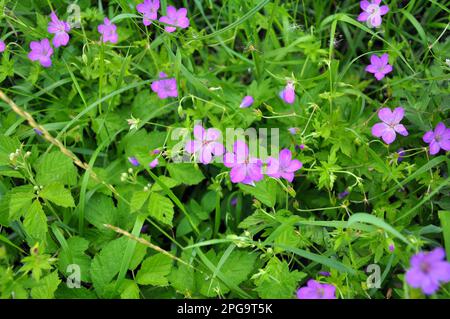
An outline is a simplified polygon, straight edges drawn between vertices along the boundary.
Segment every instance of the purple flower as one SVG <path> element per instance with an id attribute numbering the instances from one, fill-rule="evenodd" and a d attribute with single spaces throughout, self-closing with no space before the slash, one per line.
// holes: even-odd
<path id="1" fill-rule="evenodd" d="M 240 105 L 240 108 L 247 108 L 251 106 L 254 102 L 254 98 L 251 96 L 245 96 L 242 101 Z"/>
<path id="2" fill-rule="evenodd" d="M 450 263 L 445 260 L 445 252 L 443 248 L 439 247 L 430 252 L 420 252 L 412 257 L 410 261 L 411 267 L 406 273 L 405 280 L 412 288 L 421 288 L 424 294 L 430 295 L 436 292 L 439 288 L 440 284 L 450 282 Z"/>
<path id="3" fill-rule="evenodd" d="M 200 162 L 204 164 L 209 164 L 212 160 L 214 156 L 222 156 L 224 152 L 224 148 L 221 142 L 221 132 L 214 128 L 210 128 L 206 130 L 200 125 L 194 125 L 194 140 L 188 140 L 185 145 L 185 149 L 188 153 L 193 154 L 195 153 Z"/>
<path id="4" fill-rule="evenodd" d="M 128 161 L 134 166 L 139 166 L 139 162 L 136 157 L 128 157 Z"/>
<path id="5" fill-rule="evenodd" d="M 405 153 L 404 148 L 399 148 L 401 149 L 398 149 L 396 153 L 397 153 L 398 157 L 397 159 L 397 163 L 401 163 L 404 159 Z"/>
<path id="6" fill-rule="evenodd" d="M 282 149 L 279 155 L 278 159 L 271 157 L 268 158 L 267 162 L 267 166 L 266 175 L 276 178 L 280 178 L 281 177 L 285 179 L 290 182 L 292 182 L 294 178 L 294 172 L 302 168 L 303 163 L 296 159 L 292 160 L 292 152 L 288 149 Z"/>
<path id="7" fill-rule="evenodd" d="M 262 160 L 255 158 L 249 156 L 249 151 L 248 147 L 246 143 L 242 141 L 236 141 L 233 146 L 233 153 L 226 153 L 224 157 L 224 165 L 227 167 L 232 168 L 230 173 L 231 181 L 234 183 L 240 183 L 253 185 L 254 183 L 263 179 L 262 168 Z"/>
<path id="8" fill-rule="evenodd" d="M 404 109 L 401 107 L 397 107 L 393 112 L 388 108 L 382 108 L 378 113 L 378 118 L 384 122 L 375 124 L 372 128 L 372 135 L 376 137 L 382 137 L 383 141 L 387 144 L 391 144 L 396 138 L 396 132 L 404 136 L 408 136 L 408 132 L 404 125 L 400 124 L 400 122 L 404 116 Z"/>
<path id="9" fill-rule="evenodd" d="M 67 22 L 59 20 L 55 12 L 52 11 L 50 16 L 52 21 L 48 23 L 48 27 L 47 31 L 52 34 L 56 34 L 55 35 L 52 40 L 53 45 L 57 48 L 61 46 L 66 46 L 68 43 L 70 38 L 68 33 L 71 29 L 69 24 Z"/>
<path id="10" fill-rule="evenodd" d="M 319 274 L 326 277 L 330 277 L 331 275 L 331 273 L 326 271 L 323 271 L 319 272 Z"/>
<path id="11" fill-rule="evenodd" d="M 98 31 L 101 35 L 101 40 L 104 44 L 105 43 L 109 42 L 114 44 L 118 42 L 117 26 L 111 23 L 109 19 L 108 18 L 104 18 L 104 24 L 100 24 L 98 27 Z"/>
<path id="12" fill-rule="evenodd" d="M 439 152 L 441 148 L 446 151 L 450 151 L 450 128 L 446 128 L 445 123 L 439 122 L 436 126 L 434 130 L 429 131 L 424 134 L 423 139 L 424 142 L 429 144 L 429 151 L 431 155 L 435 155 Z"/>
<path id="13" fill-rule="evenodd" d="M 159 165 L 159 161 L 157 157 L 156 159 L 155 159 L 151 162 L 149 163 L 149 167 L 152 168 L 154 168 Z"/>
<path id="14" fill-rule="evenodd" d="M 386 53 L 379 57 L 376 55 L 372 55 L 370 59 L 371 60 L 371 64 L 366 67 L 366 72 L 373 73 L 378 81 L 382 80 L 385 76 L 385 75 L 389 73 L 393 70 L 392 66 L 388 64 L 389 57 L 390 56 Z"/>
<path id="15" fill-rule="evenodd" d="M 394 244 L 390 244 L 389 247 L 388 246 L 390 252 L 393 252 L 395 249 L 395 245 Z"/>
<path id="16" fill-rule="evenodd" d="M 377 27 L 381 25 L 382 21 L 381 16 L 385 15 L 389 10 L 387 5 L 380 6 L 381 0 L 373 0 L 370 2 L 365 0 L 360 2 L 360 6 L 363 11 L 358 17 L 358 21 L 362 22 L 367 21 L 368 27 Z"/>
<path id="17" fill-rule="evenodd" d="M 349 195 L 351 193 L 347 190 L 349 189 L 347 189 L 342 192 L 338 194 L 338 198 L 341 199 L 342 199 Z"/>
<path id="18" fill-rule="evenodd" d="M 51 57 L 53 54 L 53 50 L 48 39 L 43 39 L 40 41 L 33 41 L 30 43 L 30 47 L 32 51 L 28 53 L 28 58 L 33 61 L 39 61 L 42 66 L 45 67 L 50 67 L 52 64 Z"/>
<path id="19" fill-rule="evenodd" d="M 155 154 L 159 154 L 162 152 L 158 149 L 155 149 L 155 151 L 154 149 L 152 153 Z"/>
<path id="20" fill-rule="evenodd" d="M 231 203 L 230 201 L 231 206 L 235 207 L 236 206 L 238 202 L 238 198 L 236 197 L 234 197 L 231 201 Z"/>
<path id="21" fill-rule="evenodd" d="M 152 23 L 152 20 L 157 20 L 157 12 L 160 6 L 160 1 L 158 0 L 144 0 L 144 2 L 137 5 L 136 7 L 137 11 L 143 14 L 143 23 L 146 27 Z"/>
<path id="22" fill-rule="evenodd" d="M 286 86 L 280 93 L 280 98 L 285 102 L 289 104 L 293 104 L 295 101 L 295 96 L 296 98 L 295 92 L 295 88 L 293 83 L 289 81 Z"/>
<path id="23" fill-rule="evenodd" d="M 180 8 L 178 11 L 175 7 L 171 6 L 167 6 L 167 15 L 160 18 L 159 21 L 169 25 L 165 26 L 165 30 L 170 33 L 176 31 L 176 27 L 179 27 L 183 29 L 189 27 L 190 21 L 189 23 L 189 19 L 185 16 L 187 16 L 187 9 L 185 8 Z"/>
<path id="24" fill-rule="evenodd" d="M 34 128 L 35 133 L 41 136 L 42 134 L 43 136 L 43 132 L 37 128 Z"/>
<path id="25" fill-rule="evenodd" d="M 288 128 L 289 133 L 292 135 L 296 135 L 298 133 L 299 129 L 295 127 L 291 127 L 293 128 Z"/>
<path id="26" fill-rule="evenodd" d="M 334 285 L 328 284 L 321 284 L 315 280 L 311 279 L 307 281 L 307 286 L 298 289 L 297 294 L 297 299 L 336 299 L 335 292 L 336 289 Z"/>
<path id="27" fill-rule="evenodd" d="M 2 40 L 0 40 L 0 53 L 4 52 L 6 48 L 6 45 L 4 41 Z"/>
<path id="28" fill-rule="evenodd" d="M 178 97 L 177 83 L 175 78 L 167 78 L 167 76 L 165 73 L 161 72 L 159 76 L 161 80 L 154 81 L 151 85 L 151 89 L 159 95 L 157 96 L 161 99 L 165 99 L 169 97 Z"/>

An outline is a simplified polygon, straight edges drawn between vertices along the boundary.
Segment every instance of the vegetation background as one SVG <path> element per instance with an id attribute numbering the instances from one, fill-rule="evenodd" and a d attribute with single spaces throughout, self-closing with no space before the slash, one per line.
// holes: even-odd
<path id="1" fill-rule="evenodd" d="M 69 46 L 55 49 L 52 68 L 44 68 L 28 59 L 29 42 L 51 37 L 46 31 L 52 9 L 63 19 L 70 17 L 67 8 L 73 1 L 0 0 L 0 36 L 8 46 L 1 55 L 0 90 L 14 102 L 0 102 L 0 298 L 295 298 L 295 291 L 311 277 L 335 286 L 337 298 L 424 298 L 420 291 L 408 287 L 403 278 L 413 253 L 442 245 L 450 256 L 449 158 L 443 152 L 430 158 L 421 136 L 442 120 L 448 124 L 450 55 L 449 26 L 450 1 L 424 0 L 391 0 L 381 28 L 373 30 L 355 20 L 360 11 L 358 1 L 267 0 L 175 1 L 160 0 L 163 12 L 168 4 L 188 8 L 189 28 L 168 34 L 158 21 L 146 28 L 134 6 L 141 1 L 75 1 L 81 10 L 81 27 L 71 29 Z M 304 164 L 292 184 L 267 178 L 254 187 L 230 183 L 228 171 L 223 165 L 176 164 L 167 159 L 176 143 L 169 138 L 175 128 L 192 129 L 195 120 L 201 120 L 207 128 L 280 128 L 282 147 L 290 148 Z M 379 107 L 405 107 L 405 123 L 410 133 L 388 146 L 370 134 Z M 178 80 L 179 99 L 160 100 L 149 87 L 161 71 Z M 394 70 L 380 83 L 364 70 L 371 54 L 389 53 Z M 115 45 L 100 43 L 97 27 L 107 16 L 118 26 L 119 42 Z M 292 105 L 284 104 L 278 95 L 288 78 L 295 78 L 297 101 Z M 367 268 L 372 263 L 381 269 L 380 289 L 367 287 Z M 132 167 L 126 158 L 134 156 L 143 164 L 154 159 L 153 149 L 163 150 L 157 168 L 151 170 L 147 165 Z M 40 136 L 17 111 L 25 110 L 46 133 Z M 67 279 L 73 284 L 74 263 L 80 267 L 81 288 L 69 289 Z M 244 95 L 255 96 L 255 105 L 244 110 L 238 107 Z M 433 298 L 450 298 L 450 287 L 447 283 Z M 133 117 L 140 120 L 132 130 L 126 121 Z M 298 127 L 297 135 L 288 133 L 291 127 Z M 407 150 L 399 162 L 398 149 Z M 303 150 L 294 147 L 303 144 Z"/>

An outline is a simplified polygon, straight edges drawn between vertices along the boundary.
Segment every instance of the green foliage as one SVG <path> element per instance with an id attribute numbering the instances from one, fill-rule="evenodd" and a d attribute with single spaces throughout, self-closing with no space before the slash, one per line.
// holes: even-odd
<path id="1" fill-rule="evenodd" d="M 445 1 L 383 1 L 391 7 L 377 30 L 355 20 L 361 10 L 355 1 L 278 1 L 260 0 L 238 1 L 162 1 L 162 7 L 187 5 L 190 27 L 169 34 L 158 20 L 147 27 L 128 1 L 79 1 L 82 28 L 72 27 L 69 45 L 54 49 L 51 67 L 45 68 L 28 58 L 31 41 L 54 37 L 47 32 L 51 9 L 64 21 L 69 20 L 67 1 L 0 0 L 0 38 L 8 45 L 0 57 L 0 88 L 23 112 L 0 100 L 0 298 L 71 298 L 296 298 L 296 291 L 311 279 L 335 286 L 337 298 L 424 298 L 423 292 L 409 288 L 404 275 L 414 254 L 442 246 L 450 257 L 449 156 L 444 150 L 432 157 L 422 135 L 443 121 L 449 128 L 449 66 L 448 10 Z M 177 161 L 191 157 L 183 150 L 195 124 L 201 123 L 205 128 L 255 130 L 270 138 L 254 155 L 261 157 L 277 145 L 271 129 L 279 129 L 279 149 L 289 149 L 303 164 L 292 182 L 267 176 L 253 185 L 231 182 L 230 169 L 218 161 L 207 165 Z M 403 123 L 410 133 L 387 145 L 370 133 L 380 107 L 404 107 Z M 387 53 L 394 70 L 379 82 L 364 70 L 372 54 Z M 177 80 L 178 98 L 160 99 L 150 87 L 162 71 Z M 118 44 L 102 43 L 96 27 L 108 16 L 117 26 Z M 376 263 L 382 270 L 381 289 L 367 288 L 367 266 Z M 283 103 L 279 94 L 289 80 L 295 85 L 296 101 L 292 104 Z M 450 283 L 444 284 L 431 298 L 449 298 Z M 245 95 L 252 95 L 256 102 L 249 108 L 238 107 Z M 79 268 L 79 288 L 69 288 L 77 274 Z M 134 156 L 140 164 L 134 167 L 127 159 Z M 157 158 L 156 168 L 148 165 Z"/>

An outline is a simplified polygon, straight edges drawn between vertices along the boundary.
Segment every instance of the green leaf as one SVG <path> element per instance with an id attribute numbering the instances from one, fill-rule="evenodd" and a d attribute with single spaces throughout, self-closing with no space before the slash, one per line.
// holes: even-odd
<path id="1" fill-rule="evenodd" d="M 85 218 L 92 224 L 101 230 L 105 230 L 104 224 L 108 224 L 115 225 L 117 214 L 116 215 L 117 210 L 111 198 L 103 194 L 96 194 L 91 197 L 87 203 L 86 208 L 86 213 Z"/>
<path id="2" fill-rule="evenodd" d="M 383 229 L 396 237 L 401 240 L 408 245 L 410 245 L 410 242 L 401 233 L 381 219 L 373 215 L 372 215 L 365 213 L 356 213 L 351 216 L 348 221 L 348 227 L 355 223 L 366 223 L 371 224 Z"/>
<path id="3" fill-rule="evenodd" d="M 244 192 L 253 196 L 260 201 L 265 205 L 271 207 L 275 206 L 276 201 L 276 197 L 278 186 L 276 181 L 271 179 L 267 179 L 259 182 L 254 186 L 243 184 L 239 184 L 239 188 L 244 191 Z"/>
<path id="4" fill-rule="evenodd" d="M 195 185 L 200 183 L 205 177 L 201 171 L 192 164 L 186 163 L 174 163 L 169 165 L 168 163 L 167 168 L 172 178 L 181 183 L 187 185 Z"/>
<path id="5" fill-rule="evenodd" d="M 91 264 L 90 271 L 92 282 L 96 291 L 99 296 L 105 295 L 107 286 L 114 278 L 119 272 L 121 264 L 118 261 L 118 256 L 121 256 L 126 249 L 127 239 L 126 237 L 122 237 L 108 243 L 93 259 Z"/>
<path id="6" fill-rule="evenodd" d="M 139 299 L 140 297 L 140 291 L 138 285 L 132 280 L 127 279 L 122 282 L 122 283 L 119 289 L 121 299 Z"/>
<path id="7" fill-rule="evenodd" d="M 59 255 L 59 261 L 58 268 L 62 274 L 66 274 L 67 268 L 70 264 L 76 264 L 80 267 L 81 273 L 81 280 L 84 282 L 90 282 L 89 270 L 91 263 L 91 259 L 85 252 L 89 246 L 89 242 L 85 239 L 81 237 L 75 236 L 67 239 L 67 248 L 62 249 Z"/>
<path id="8" fill-rule="evenodd" d="M 194 293 L 196 285 L 195 282 L 195 273 L 193 268 L 186 265 L 178 262 L 178 267 L 173 267 L 171 272 L 168 278 L 171 286 L 175 288 L 179 292 L 186 296 L 190 296 Z M 192 250 L 186 250 L 182 252 L 181 259 L 188 262 L 192 255 Z"/>
<path id="9" fill-rule="evenodd" d="M 207 276 L 205 274 L 197 273 L 196 282 L 199 287 L 200 292 L 207 297 L 212 297 L 217 296 L 217 289 L 221 293 L 228 293 L 233 287 L 237 287 L 241 283 L 248 278 L 249 274 L 253 271 L 253 267 L 258 254 L 242 250 L 224 251 L 216 255 L 214 251 L 210 250 L 207 254 L 205 254 L 214 266 L 212 274 Z M 205 267 L 205 272 L 209 271 Z"/>
<path id="10" fill-rule="evenodd" d="M 53 183 L 44 187 L 39 194 L 42 198 L 46 199 L 54 203 L 59 206 L 66 207 L 75 207 L 74 201 L 70 190 L 66 189 L 63 184 L 59 183 Z"/>
<path id="11" fill-rule="evenodd" d="M 163 176 L 159 176 L 159 180 L 163 183 L 170 189 L 179 185 L 180 185 L 181 182 L 178 181 L 169 177 L 162 175 Z M 151 190 L 155 192 L 157 191 L 161 191 L 163 190 L 159 184 L 158 183 L 154 183 L 152 188 Z"/>
<path id="12" fill-rule="evenodd" d="M 47 218 L 45 214 L 39 201 L 35 200 L 29 208 L 25 216 L 23 223 L 24 228 L 27 233 L 31 238 L 40 242 L 46 241 L 45 240 L 48 229 Z"/>
<path id="13" fill-rule="evenodd" d="M 26 210 L 31 204 L 32 201 L 35 196 L 33 188 L 31 185 L 26 185 L 13 188 L 10 193 L 9 208 L 9 216 L 12 221 L 18 219 L 25 214 Z"/>
<path id="14" fill-rule="evenodd" d="M 158 253 L 144 260 L 139 271 L 136 276 L 137 283 L 141 285 L 166 286 L 168 285 L 168 281 L 167 277 L 170 273 L 172 268 L 172 260 L 169 256 L 162 254 Z"/>
<path id="15" fill-rule="evenodd" d="M 55 271 L 46 276 L 39 280 L 36 286 L 31 289 L 31 297 L 35 299 L 52 299 L 54 298 L 54 294 L 58 287 L 61 282 L 61 280 L 59 279 L 57 271 Z"/>
<path id="16" fill-rule="evenodd" d="M 20 143 L 18 139 L 3 135 L 0 135 L 0 165 L 10 165 L 10 161 L 9 156 L 10 154 L 15 152 L 18 149 L 20 149 Z"/>
<path id="17" fill-rule="evenodd" d="M 77 181 L 77 171 L 71 159 L 66 156 L 59 151 L 55 151 L 55 152 L 44 154 L 37 164 L 36 167 L 37 174 L 36 175 L 36 180 L 39 184 L 44 185 L 48 185 L 57 182 L 61 183 L 65 185 L 76 185 Z"/>
<path id="18" fill-rule="evenodd" d="M 264 299 L 292 299 L 295 295 L 295 291 L 298 286 L 299 281 L 306 277 L 305 273 L 296 270 L 291 272 L 286 261 L 281 261 L 274 256 L 267 264 L 262 273 L 254 276 L 255 277 L 254 281 L 257 287 L 255 290 L 257 291 L 259 296 Z"/>
<path id="19" fill-rule="evenodd" d="M 447 260 L 450 261 L 450 211 L 439 211 L 439 217 L 440 219 L 443 232 L 445 245 Z"/>
<path id="20" fill-rule="evenodd" d="M 164 224 L 168 225 L 172 227 L 172 221 L 174 214 L 173 204 L 172 201 L 164 196 L 157 193 L 152 193 L 149 202 L 148 209 L 150 216 L 154 218 L 158 221 Z"/>
<path id="21" fill-rule="evenodd" d="M 148 191 L 138 191 L 133 193 L 130 202 L 130 212 L 135 212 L 141 209 L 144 204 L 148 198 L 150 194 L 150 192 Z"/>

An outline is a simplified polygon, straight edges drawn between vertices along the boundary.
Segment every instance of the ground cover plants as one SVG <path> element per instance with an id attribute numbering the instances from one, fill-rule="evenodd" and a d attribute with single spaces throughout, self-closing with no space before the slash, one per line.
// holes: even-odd
<path id="1" fill-rule="evenodd" d="M 120 0 L 102 1 L 0 0 L 0 298 L 251 298 L 320 299 L 450 298 L 450 243 L 449 156 L 450 145 L 449 98 L 450 45 L 449 34 L 450 1 L 422 0 L 319 1 L 305 0 L 191 0 Z"/>

